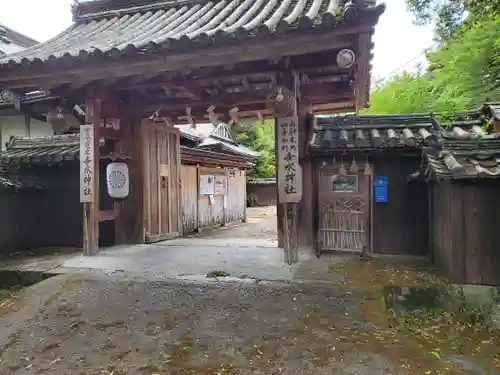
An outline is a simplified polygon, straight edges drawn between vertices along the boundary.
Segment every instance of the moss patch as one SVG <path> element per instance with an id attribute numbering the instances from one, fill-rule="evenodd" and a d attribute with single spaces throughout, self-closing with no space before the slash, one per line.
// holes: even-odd
<path id="1" fill-rule="evenodd" d="M 362 296 L 358 301 L 359 307 L 365 319 L 378 327 L 377 331 L 371 335 L 364 332 L 358 333 L 354 330 L 349 330 L 349 337 L 358 347 L 366 352 L 377 352 L 395 361 L 409 374 L 448 374 L 452 375 L 467 374 L 465 370 L 449 360 L 450 357 L 466 358 L 470 361 L 493 373 L 500 371 L 500 333 L 465 317 L 462 311 L 450 312 L 443 309 L 433 308 L 426 312 L 415 316 L 398 316 L 385 305 L 384 290 L 387 286 L 433 288 L 441 290 L 449 287 L 444 281 L 434 276 L 424 263 L 405 263 L 375 259 L 370 261 L 352 260 L 329 268 L 329 272 L 342 275 L 340 285 L 353 287 L 362 291 Z"/>
<path id="2" fill-rule="evenodd" d="M 206 276 L 208 278 L 225 277 L 231 276 L 230 275 L 230 274 L 224 271 L 220 270 L 210 271 Z"/>

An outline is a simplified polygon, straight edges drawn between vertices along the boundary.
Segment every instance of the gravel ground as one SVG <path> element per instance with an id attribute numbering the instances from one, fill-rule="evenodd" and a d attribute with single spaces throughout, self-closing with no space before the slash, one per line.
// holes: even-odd
<path id="1" fill-rule="evenodd" d="M 360 350 L 353 335 L 371 335 L 378 328 L 363 321 L 357 309 L 356 297 L 344 289 L 280 284 L 207 284 L 203 285 L 115 280 L 109 277 L 76 282 L 46 304 L 39 314 L 28 322 L 20 332 L 12 336 L 1 350 L 0 373 L 16 375 L 39 374 L 100 374 L 116 375 L 129 374 L 308 374 L 383 375 L 400 374 L 393 368 L 400 368 L 384 355 L 368 349 Z M 387 349 L 395 344 L 388 342 Z"/>

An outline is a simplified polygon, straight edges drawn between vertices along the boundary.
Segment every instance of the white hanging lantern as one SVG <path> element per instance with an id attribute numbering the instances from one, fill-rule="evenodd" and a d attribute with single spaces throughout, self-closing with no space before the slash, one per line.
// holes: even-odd
<path id="1" fill-rule="evenodd" d="M 129 194 L 129 171 L 127 163 L 117 162 L 113 162 L 108 164 L 106 168 L 106 173 L 107 187 L 109 196 L 115 199 L 121 199 L 126 198 Z"/>

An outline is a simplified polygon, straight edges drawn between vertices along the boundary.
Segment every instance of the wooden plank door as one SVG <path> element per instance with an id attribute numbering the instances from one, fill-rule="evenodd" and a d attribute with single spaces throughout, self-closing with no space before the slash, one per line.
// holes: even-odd
<path id="1" fill-rule="evenodd" d="M 143 120 L 142 126 L 144 143 L 143 147 L 144 153 L 144 197 L 145 243 L 151 243 L 169 239 L 179 236 L 182 232 L 180 205 L 181 196 L 180 187 L 180 156 L 179 129 L 147 120 Z"/>
<path id="2" fill-rule="evenodd" d="M 320 211 L 318 239 L 320 250 L 355 251 L 362 252 L 363 248 L 369 246 L 369 196 L 370 182 L 369 177 L 362 174 L 348 174 L 342 175 L 334 170 L 324 170 L 320 172 L 319 185 L 319 207 Z"/>

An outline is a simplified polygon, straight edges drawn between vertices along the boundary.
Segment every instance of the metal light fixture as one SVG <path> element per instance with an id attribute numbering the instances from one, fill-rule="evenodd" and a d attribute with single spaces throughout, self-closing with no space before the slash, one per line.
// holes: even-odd
<path id="1" fill-rule="evenodd" d="M 280 88 L 279 86 L 278 91 L 276 98 L 276 101 L 281 102 L 285 99 L 284 98 L 283 91 L 281 87 Z"/>
<path id="2" fill-rule="evenodd" d="M 353 155 L 352 163 L 349 170 L 350 170 L 351 173 L 357 173 L 359 170 L 359 168 L 357 164 L 356 163 L 355 158 Z"/>
<path id="3" fill-rule="evenodd" d="M 344 176 L 348 173 L 347 172 L 344 165 L 343 157 L 342 156 L 341 164 L 339 170 L 339 175 Z"/>
<path id="4" fill-rule="evenodd" d="M 15 99 L 15 95 L 12 91 L 8 90 L 4 90 L 0 91 L 0 102 L 4 102 L 9 104 L 14 103 Z"/>
<path id="5" fill-rule="evenodd" d="M 347 172 L 345 168 L 343 163 L 342 163 L 339 170 L 339 175 L 343 176 L 347 175 Z"/>
<path id="6" fill-rule="evenodd" d="M 372 170 L 367 157 L 364 171 L 364 175 L 366 176 L 370 176 L 372 174 Z"/>
<path id="7" fill-rule="evenodd" d="M 351 68 L 354 65 L 355 61 L 355 54 L 352 50 L 348 49 L 342 49 L 342 50 L 338 52 L 336 59 L 338 66 L 345 69 Z"/>

